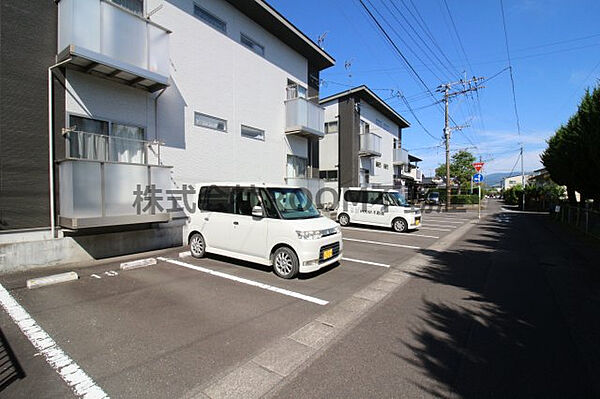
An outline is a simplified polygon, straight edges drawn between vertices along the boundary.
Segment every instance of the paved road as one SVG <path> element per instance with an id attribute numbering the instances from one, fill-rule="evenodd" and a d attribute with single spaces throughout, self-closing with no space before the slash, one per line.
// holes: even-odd
<path id="1" fill-rule="evenodd" d="M 355 226 L 344 228 L 344 258 L 339 265 L 290 281 L 278 278 L 269 270 L 256 265 L 214 256 L 199 260 L 179 257 L 180 248 L 164 252 L 156 265 L 129 271 L 119 270 L 119 265 L 111 263 L 78 269 L 79 281 L 31 290 L 25 289 L 25 279 L 49 273 L 43 270 L 1 277 L 0 282 L 35 323 L 100 387 L 110 396 L 132 398 L 192 396 L 283 338 L 293 333 L 352 296 L 393 268 L 472 220 L 474 214 L 424 214 L 424 228 L 413 233 L 399 234 L 390 230 Z M 71 390 L 59 377 L 60 368 L 50 367 L 5 311 L 0 310 L 0 327 L 6 339 L 5 347 L 15 354 L 10 363 L 14 369 L 23 368 L 22 378 L 13 377 L 4 387 L 0 379 L 0 394 L 10 397 L 68 397 Z"/>
<path id="2" fill-rule="evenodd" d="M 590 371 L 590 357 L 595 360 L 600 340 L 578 339 L 572 325 L 565 320 L 562 304 L 557 303 L 557 290 L 546 276 L 563 260 L 576 257 L 564 243 L 560 234 L 545 227 L 545 216 L 510 213 L 503 213 L 475 227 L 449 251 L 438 253 L 421 250 L 435 257 L 433 264 L 418 271 L 408 283 L 389 297 L 338 342 L 327 350 L 307 368 L 273 393 L 275 397 L 339 398 L 346 397 L 498 397 L 600 397 L 597 382 L 598 374 Z M 595 313 L 586 314 L 587 321 L 597 324 L 599 303 L 595 301 Z"/>

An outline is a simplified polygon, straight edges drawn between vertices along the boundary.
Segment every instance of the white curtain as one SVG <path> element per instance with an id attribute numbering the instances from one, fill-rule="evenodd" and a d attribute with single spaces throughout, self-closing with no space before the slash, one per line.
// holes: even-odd
<path id="1" fill-rule="evenodd" d="M 110 161 L 133 163 L 145 163 L 146 157 L 145 144 L 142 140 L 144 139 L 144 132 L 143 128 L 113 123 L 111 133 L 109 140 L 110 144 Z"/>

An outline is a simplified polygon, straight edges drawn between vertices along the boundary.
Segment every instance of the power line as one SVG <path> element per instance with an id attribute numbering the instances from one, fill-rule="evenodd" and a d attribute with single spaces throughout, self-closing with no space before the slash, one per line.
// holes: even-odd
<path id="1" fill-rule="evenodd" d="M 509 47 L 507 31 L 506 27 L 505 14 L 504 9 L 503 0 L 500 0 L 502 19 L 505 41 L 506 49 L 509 67 L 509 70 L 511 82 L 512 93 L 514 109 L 516 119 L 518 134 L 521 135 L 521 131 L 520 122 L 517 105 L 514 80 L 512 65 Z"/>
<path id="2" fill-rule="evenodd" d="M 472 73 L 472 68 L 470 62 L 466 53 L 461 39 L 457 29 L 451 11 L 450 13 L 450 9 L 446 0 L 443 0 L 446 9 L 453 27 L 456 36 L 458 40 L 459 45 L 461 49 L 466 62 L 469 67 L 469 69 Z"/>

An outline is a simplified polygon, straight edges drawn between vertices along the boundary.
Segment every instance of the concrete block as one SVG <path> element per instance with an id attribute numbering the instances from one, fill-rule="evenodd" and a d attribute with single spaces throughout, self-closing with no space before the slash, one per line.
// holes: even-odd
<path id="1" fill-rule="evenodd" d="M 43 277 L 30 279 L 26 281 L 27 288 L 31 289 L 66 282 L 75 280 L 79 279 L 77 273 L 73 272 L 67 272 L 65 273 L 57 274 Z"/>
<path id="2" fill-rule="evenodd" d="M 288 338 L 283 338 L 278 341 L 268 349 L 254 358 L 253 362 L 273 372 L 285 377 L 307 360 L 316 350 L 315 349 Z"/>
<path id="3" fill-rule="evenodd" d="M 125 270 L 127 270 L 139 268 L 157 264 L 157 260 L 154 258 L 144 258 L 146 259 L 141 259 L 133 261 L 125 262 L 121 263 L 120 265 L 120 269 Z"/>
<path id="4" fill-rule="evenodd" d="M 213 399 L 230 398 L 257 398 L 262 396 L 275 386 L 282 378 L 281 376 L 269 371 L 253 362 L 248 362 L 208 387 L 203 391 L 207 396 Z"/>
<path id="5" fill-rule="evenodd" d="M 191 251 L 183 251 L 185 252 L 181 252 L 178 254 L 179 258 L 183 258 L 190 257 L 191 255 Z"/>
<path id="6" fill-rule="evenodd" d="M 354 297 L 363 298 L 374 302 L 378 302 L 384 298 L 390 292 L 377 289 L 374 289 L 370 287 L 366 287 L 353 295 Z"/>
<path id="7" fill-rule="evenodd" d="M 334 328 L 330 326 L 317 321 L 313 321 L 293 333 L 289 338 L 316 349 L 320 348 L 324 344 L 333 337 Z"/>

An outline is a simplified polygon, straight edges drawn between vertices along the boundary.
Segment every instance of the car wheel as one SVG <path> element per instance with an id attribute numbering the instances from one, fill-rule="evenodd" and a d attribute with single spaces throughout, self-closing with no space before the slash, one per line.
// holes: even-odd
<path id="1" fill-rule="evenodd" d="M 206 247 L 204 237 L 199 233 L 194 233 L 190 238 L 190 251 L 192 256 L 196 258 L 201 258 L 205 256 L 206 252 Z"/>
<path id="2" fill-rule="evenodd" d="M 408 229 L 408 225 L 406 221 L 402 218 L 395 218 L 392 224 L 394 231 L 399 232 L 406 232 Z"/>
<path id="3" fill-rule="evenodd" d="M 341 226 L 348 226 L 350 223 L 350 219 L 348 215 L 344 213 L 339 216 L 338 220 Z"/>
<path id="4" fill-rule="evenodd" d="M 294 251 L 287 247 L 281 247 L 276 250 L 273 255 L 273 269 L 276 275 L 282 278 L 286 279 L 290 279 L 295 278 L 299 271 L 299 261 L 297 256 Z"/>

